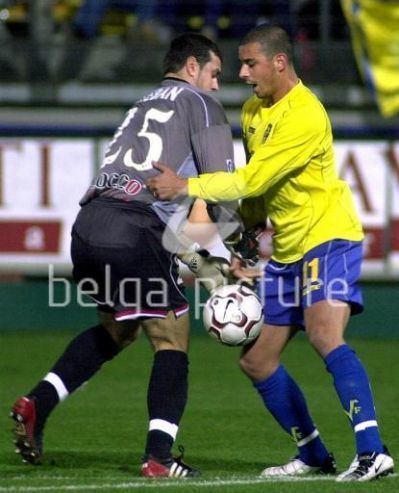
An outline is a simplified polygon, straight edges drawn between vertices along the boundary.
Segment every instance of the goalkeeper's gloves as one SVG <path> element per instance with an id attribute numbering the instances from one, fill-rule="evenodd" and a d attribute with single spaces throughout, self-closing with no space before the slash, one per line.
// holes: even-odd
<path id="1" fill-rule="evenodd" d="M 215 289 L 228 283 L 229 269 L 230 263 L 224 258 L 211 256 L 207 250 L 201 250 L 197 251 L 188 251 L 177 255 L 183 263 L 192 271 L 201 284 L 208 292 L 212 293 Z"/>
<path id="2" fill-rule="evenodd" d="M 247 230 L 224 240 L 224 243 L 233 256 L 241 260 L 245 266 L 254 267 L 259 260 L 259 242 L 258 238 L 261 231 L 255 230 Z"/>

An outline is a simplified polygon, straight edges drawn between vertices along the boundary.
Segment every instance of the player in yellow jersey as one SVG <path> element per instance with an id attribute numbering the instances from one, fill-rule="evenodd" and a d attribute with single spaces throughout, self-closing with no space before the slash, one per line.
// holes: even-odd
<path id="1" fill-rule="evenodd" d="M 182 179 L 162 164 L 155 164 L 163 173 L 149 181 L 148 186 L 161 200 L 187 194 L 213 202 L 243 199 L 240 210 L 247 228 L 253 228 L 269 218 L 274 229 L 273 254 L 258 285 L 258 291 L 264 304 L 264 326 L 261 334 L 254 344 L 244 349 L 240 361 L 241 368 L 252 381 L 268 409 L 283 429 L 293 436 L 298 448 L 298 455 L 283 466 L 265 468 L 261 476 L 294 476 L 312 473 L 335 473 L 335 463 L 322 441 L 310 415 L 302 392 L 280 362 L 281 353 L 298 329 L 304 328 L 311 344 L 324 361 L 327 371 L 332 375 L 335 389 L 355 434 L 356 456 L 348 469 L 337 477 L 337 481 L 366 481 L 393 471 L 393 460 L 381 441 L 368 376 L 360 360 L 344 340 L 344 332 L 350 315 L 362 312 L 362 299 L 357 283 L 360 274 L 363 232 L 353 204 L 350 189 L 338 176 L 334 161 L 332 132 L 329 119 L 320 101 L 298 78 L 293 65 L 292 46 L 285 31 L 278 27 L 259 26 L 246 35 L 238 48 L 241 64 L 240 77 L 253 87 L 254 94 L 244 105 L 242 113 L 243 138 L 248 160 L 247 166 L 230 173 L 203 174 L 197 178 Z M 246 273 L 240 266 L 232 265 L 233 272 L 240 278 Z"/>

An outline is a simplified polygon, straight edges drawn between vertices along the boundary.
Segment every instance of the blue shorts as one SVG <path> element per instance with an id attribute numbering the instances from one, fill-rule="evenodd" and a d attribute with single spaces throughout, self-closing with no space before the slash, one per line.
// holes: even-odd
<path id="1" fill-rule="evenodd" d="M 357 284 L 360 274 L 362 258 L 362 242 L 357 242 L 345 240 L 332 240 L 318 246 L 307 252 L 302 259 L 294 263 L 286 264 L 270 260 L 265 268 L 264 275 L 258 284 L 258 293 L 263 303 L 265 323 L 276 325 L 304 326 L 304 309 L 321 300 L 338 300 L 346 302 L 351 306 L 351 314 L 357 314 L 363 311 L 362 295 Z"/>

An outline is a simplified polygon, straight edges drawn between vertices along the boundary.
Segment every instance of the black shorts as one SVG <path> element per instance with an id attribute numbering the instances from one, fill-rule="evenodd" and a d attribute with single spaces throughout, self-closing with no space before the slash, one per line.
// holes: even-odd
<path id="1" fill-rule="evenodd" d="M 80 290 L 95 300 L 100 310 L 113 313 L 117 321 L 144 318 L 165 318 L 169 310 L 173 310 L 177 318 L 188 311 L 188 305 L 183 286 L 179 280 L 178 264 L 176 256 L 162 247 L 162 236 L 165 226 L 148 206 L 139 202 L 124 203 L 113 199 L 96 198 L 81 208 L 72 229 L 71 253 L 73 264 L 73 276 Z"/>

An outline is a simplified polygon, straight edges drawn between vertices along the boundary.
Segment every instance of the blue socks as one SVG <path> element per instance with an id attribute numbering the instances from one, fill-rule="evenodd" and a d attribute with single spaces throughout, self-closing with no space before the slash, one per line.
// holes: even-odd
<path id="1" fill-rule="evenodd" d="M 334 385 L 344 410 L 350 421 L 355 434 L 357 454 L 361 455 L 367 452 L 376 452 L 380 453 L 384 450 L 379 433 L 378 427 L 370 384 L 367 374 L 362 364 L 352 349 L 345 344 L 338 347 L 329 353 L 325 359 L 327 371 L 333 376 L 334 381 Z"/>
<path id="2" fill-rule="evenodd" d="M 318 432 L 309 413 L 304 397 L 299 387 L 286 371 L 281 364 L 274 373 L 263 381 L 254 384 L 263 400 L 264 404 L 283 429 L 292 436 L 298 447 L 299 451 L 299 458 L 308 465 L 315 466 L 319 466 L 325 461 L 328 456 L 328 452 L 321 440 Z"/>
<path id="3" fill-rule="evenodd" d="M 345 343 L 329 353 L 325 359 L 326 367 L 333 377 L 334 385 L 344 410 L 350 421 L 355 434 L 357 454 L 361 455 L 370 452 L 382 453 L 384 449 L 379 432 L 369 380 L 365 369 L 353 350 Z M 308 465 L 316 466 L 321 465 L 328 456 L 328 452 L 321 440 L 310 415 L 303 395 L 299 387 L 281 365 L 273 374 L 263 381 L 254 384 L 267 408 L 282 428 L 294 438 L 299 450 L 299 458 Z"/>

